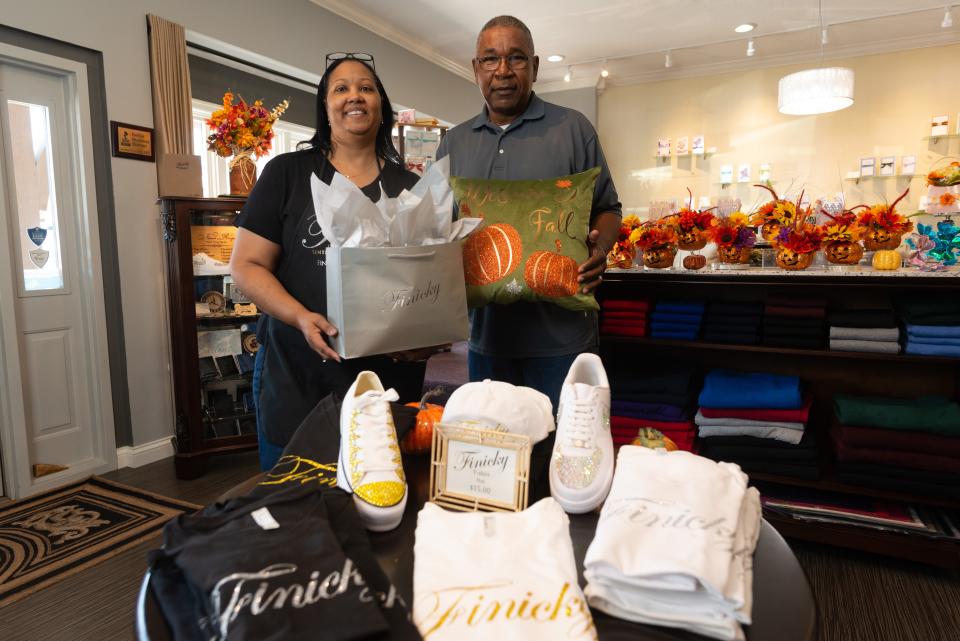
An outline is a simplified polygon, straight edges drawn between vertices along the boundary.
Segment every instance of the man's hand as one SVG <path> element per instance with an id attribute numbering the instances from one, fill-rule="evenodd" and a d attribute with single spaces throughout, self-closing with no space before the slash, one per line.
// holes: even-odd
<path id="1" fill-rule="evenodd" d="M 587 237 L 587 244 L 590 255 L 586 262 L 579 266 L 578 282 L 582 287 L 582 294 L 588 294 L 602 282 L 602 275 L 606 268 L 607 262 L 607 256 L 615 241 L 619 232 L 621 217 L 611 212 L 605 212 L 598 215 L 594 221 L 594 226 Z"/>
<path id="2" fill-rule="evenodd" d="M 326 341 L 326 337 L 332 337 L 337 335 L 338 331 L 323 315 L 304 310 L 297 318 L 297 325 L 311 348 L 321 355 L 324 360 L 332 359 L 340 363 L 341 357 Z"/>

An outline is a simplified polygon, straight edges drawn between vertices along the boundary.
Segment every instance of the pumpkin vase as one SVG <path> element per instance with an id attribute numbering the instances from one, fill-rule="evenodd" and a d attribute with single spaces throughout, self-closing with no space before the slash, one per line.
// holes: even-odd
<path id="1" fill-rule="evenodd" d="M 835 240 L 827 243 L 824 248 L 824 253 L 828 262 L 838 265 L 854 265 L 858 263 L 862 257 L 864 251 L 862 246 L 857 241 L 843 240 Z"/>
<path id="2" fill-rule="evenodd" d="M 777 250 L 776 257 L 776 262 L 777 266 L 784 270 L 795 271 L 807 269 L 812 263 L 815 252 L 802 253 L 798 253 L 788 248 L 783 247 Z"/>
<path id="3" fill-rule="evenodd" d="M 893 233 L 881 228 L 873 228 L 868 231 L 863 241 L 863 245 L 866 250 L 872 251 L 897 249 L 901 243 L 902 234 L 897 233 Z"/>
<path id="4" fill-rule="evenodd" d="M 739 248 L 731 245 L 729 246 L 719 246 L 717 251 L 720 262 L 726 264 L 744 264 L 749 263 L 751 249 L 748 247 Z"/>
<path id="5" fill-rule="evenodd" d="M 705 233 L 698 228 L 694 228 L 689 231 L 679 231 L 677 236 L 679 249 L 690 251 L 703 249 L 707 243 L 707 238 Z"/>
<path id="6" fill-rule="evenodd" d="M 677 247 L 669 245 L 654 247 L 644 250 L 643 255 L 643 260 L 645 267 L 655 269 L 663 269 L 672 267 Z"/>
<path id="7" fill-rule="evenodd" d="M 894 271 L 900 269 L 902 261 L 901 255 L 895 250 L 879 250 L 874 253 L 872 260 L 872 265 L 875 270 L 886 271 Z"/>
<path id="8" fill-rule="evenodd" d="M 761 228 L 761 236 L 769 242 L 773 242 L 779 235 L 782 227 L 779 223 L 766 223 Z"/>
<path id="9" fill-rule="evenodd" d="M 614 268 L 627 269 L 633 266 L 636 256 L 636 252 L 633 250 L 619 250 L 615 251 L 611 251 L 607 257 L 607 268 Z"/>

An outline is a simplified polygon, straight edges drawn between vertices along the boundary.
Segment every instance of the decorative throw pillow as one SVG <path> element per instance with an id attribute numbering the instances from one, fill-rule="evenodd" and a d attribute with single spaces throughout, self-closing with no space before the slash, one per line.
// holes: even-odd
<path id="1" fill-rule="evenodd" d="M 587 241 L 595 185 L 599 167 L 578 174 L 539 180 L 507 180 L 452 177 L 451 182 L 461 217 L 481 217 L 485 222 L 463 242 L 463 259 L 469 307 L 480 307 L 491 302 L 507 304 L 519 301 L 547 301 L 572 310 L 597 310 L 598 306 L 593 294 L 584 295 L 577 279 L 579 265 L 588 259 Z"/>

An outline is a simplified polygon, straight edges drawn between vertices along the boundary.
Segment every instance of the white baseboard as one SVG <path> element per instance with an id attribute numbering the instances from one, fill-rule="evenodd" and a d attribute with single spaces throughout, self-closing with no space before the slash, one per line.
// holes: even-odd
<path id="1" fill-rule="evenodd" d="M 125 446 L 117 449 L 117 469 L 126 467 L 137 468 L 173 456 L 175 452 L 171 436 L 137 446 Z"/>

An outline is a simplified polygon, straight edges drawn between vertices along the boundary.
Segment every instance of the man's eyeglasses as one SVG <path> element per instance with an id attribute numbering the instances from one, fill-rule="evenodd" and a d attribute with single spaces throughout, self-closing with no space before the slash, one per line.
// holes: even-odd
<path id="1" fill-rule="evenodd" d="M 513 70 L 522 70 L 528 68 L 530 58 L 523 54 L 511 54 L 507 56 L 498 56 L 490 55 L 477 58 L 477 63 L 484 71 L 494 71 L 499 68 L 501 60 L 506 60 L 508 67 Z"/>
<path id="2" fill-rule="evenodd" d="M 356 60 L 361 62 L 368 63 L 375 71 L 375 64 L 373 56 L 371 54 L 362 52 L 334 52 L 326 55 L 326 63 L 325 67 L 329 68 L 331 64 L 339 60 L 347 59 Z"/>

